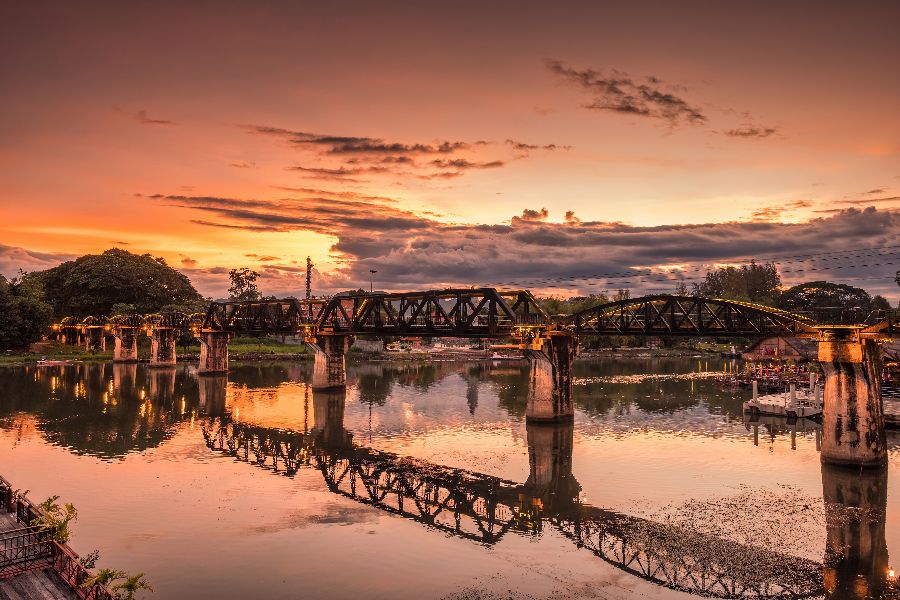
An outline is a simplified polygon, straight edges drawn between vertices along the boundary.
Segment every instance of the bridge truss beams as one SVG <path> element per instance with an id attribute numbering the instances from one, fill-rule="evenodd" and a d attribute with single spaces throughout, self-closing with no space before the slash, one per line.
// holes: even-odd
<path id="1" fill-rule="evenodd" d="M 816 337 L 818 333 L 815 322 L 795 314 L 764 306 L 727 300 L 680 296 L 658 295 L 607 303 L 584 310 L 566 319 L 565 323 L 577 335 L 652 335 L 719 336 L 727 335 L 752 337 L 760 336 Z"/>

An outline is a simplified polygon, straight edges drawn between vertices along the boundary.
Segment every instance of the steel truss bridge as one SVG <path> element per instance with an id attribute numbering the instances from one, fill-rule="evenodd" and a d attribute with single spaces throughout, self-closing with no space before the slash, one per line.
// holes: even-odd
<path id="1" fill-rule="evenodd" d="M 553 331 L 579 336 L 646 335 L 765 337 L 769 336 L 818 337 L 823 331 L 844 328 L 872 337 L 893 337 L 897 335 L 900 316 L 894 311 L 881 311 L 869 315 L 860 323 L 837 323 L 747 302 L 687 296 L 657 295 L 600 304 L 572 315 L 549 316 L 527 290 L 502 291 L 492 288 L 463 288 L 399 293 L 365 293 L 335 296 L 328 299 L 291 299 L 211 303 L 206 314 L 117 315 L 107 318 L 89 317 L 79 322 L 70 316 L 54 326 L 54 330 L 100 327 L 168 328 L 194 332 L 217 331 L 245 334 L 301 335 L 310 339 L 318 335 L 347 335 L 489 338 L 517 337 L 524 340 Z"/>
<path id="2" fill-rule="evenodd" d="M 348 432 L 303 433 L 236 423 L 227 416 L 203 421 L 203 434 L 209 449 L 289 477 L 305 466 L 320 471 L 330 491 L 366 505 L 416 521 L 432 529 L 487 545 L 497 544 L 509 530 L 534 534 L 541 530 L 545 520 L 580 548 L 586 549 L 614 567 L 658 585 L 688 593 L 717 598 L 822 598 L 822 564 L 586 505 L 551 491 L 466 470 L 455 469 L 352 445 Z"/>

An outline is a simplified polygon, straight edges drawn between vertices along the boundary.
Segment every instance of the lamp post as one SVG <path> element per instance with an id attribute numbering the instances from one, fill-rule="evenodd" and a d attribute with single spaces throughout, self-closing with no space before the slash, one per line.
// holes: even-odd
<path id="1" fill-rule="evenodd" d="M 377 270 L 373 270 L 371 269 L 369 270 L 370 274 L 370 293 L 374 292 L 373 291 L 374 285 L 374 274 L 377 273 Z"/>

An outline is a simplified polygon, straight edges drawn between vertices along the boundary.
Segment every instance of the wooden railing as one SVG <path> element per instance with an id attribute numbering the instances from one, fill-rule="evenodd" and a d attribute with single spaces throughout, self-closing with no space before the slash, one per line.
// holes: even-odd
<path id="1" fill-rule="evenodd" d="M 17 521 L 24 526 L 8 532 L 0 532 L 0 580 L 32 569 L 51 568 L 72 588 L 78 598 L 85 600 L 115 600 L 115 595 L 105 586 L 96 584 L 83 588 L 84 583 L 93 576 L 81 562 L 78 555 L 67 544 L 54 541 L 48 532 L 32 525 L 35 519 L 43 515 L 41 509 L 18 491 L 4 478 L 0 475 L 0 510 L 10 513 L 15 512 Z"/>

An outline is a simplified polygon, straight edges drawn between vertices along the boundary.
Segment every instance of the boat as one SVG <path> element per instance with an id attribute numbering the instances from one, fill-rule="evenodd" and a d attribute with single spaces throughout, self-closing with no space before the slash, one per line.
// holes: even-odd
<path id="1" fill-rule="evenodd" d="M 71 360 L 58 360 L 42 358 L 37 361 L 36 366 L 40 367 L 57 366 L 62 366 L 69 365 L 73 364 Z"/>

